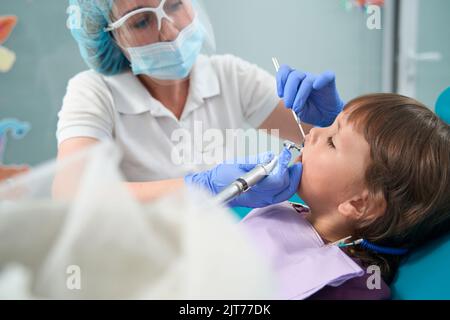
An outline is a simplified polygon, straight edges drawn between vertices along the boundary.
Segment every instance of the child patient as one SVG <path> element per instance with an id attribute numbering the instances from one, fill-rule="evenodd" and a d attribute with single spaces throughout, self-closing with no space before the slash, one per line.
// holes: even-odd
<path id="1" fill-rule="evenodd" d="M 450 231 L 450 127 L 419 102 L 409 98 L 392 94 L 376 94 L 360 97 L 350 102 L 331 127 L 312 129 L 306 140 L 303 155 L 297 160 L 303 163 L 303 177 L 297 193 L 309 207 L 286 203 L 252 211 L 242 222 L 243 227 L 248 229 L 282 280 L 280 297 L 285 299 L 388 299 L 390 295 L 389 287 L 401 259 L 407 255 L 401 250 L 410 252 L 427 242 Z M 376 248 L 358 244 L 342 248 L 327 245 L 352 235 L 348 243 L 361 239 L 365 240 Z M 377 287 L 374 269 L 367 269 L 372 266 L 378 267 L 382 279 Z"/>

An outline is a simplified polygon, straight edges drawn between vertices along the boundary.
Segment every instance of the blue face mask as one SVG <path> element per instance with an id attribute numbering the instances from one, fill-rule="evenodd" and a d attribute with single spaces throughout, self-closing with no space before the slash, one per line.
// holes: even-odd
<path id="1" fill-rule="evenodd" d="M 202 48 L 205 36 L 205 30 L 197 18 L 195 18 L 192 23 L 181 31 L 176 40 L 169 42 L 161 42 L 140 47 L 127 48 L 130 57 L 132 70 L 135 75 L 147 75 L 153 78 L 161 80 L 178 80 L 186 78 L 189 74 Z"/>

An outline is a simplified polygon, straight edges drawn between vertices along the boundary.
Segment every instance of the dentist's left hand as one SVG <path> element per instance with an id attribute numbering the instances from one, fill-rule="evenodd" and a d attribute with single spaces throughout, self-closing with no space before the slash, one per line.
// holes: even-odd
<path id="1" fill-rule="evenodd" d="M 340 97 L 336 85 L 336 78 L 334 72 L 329 71 L 319 75 L 293 69 L 286 65 L 283 65 L 277 74 L 277 88 L 279 97 L 282 98 L 287 108 L 292 109 L 303 122 L 316 126 L 327 127 L 333 124 L 336 118 L 343 111 L 344 103 Z"/>
<path id="2" fill-rule="evenodd" d="M 228 204 L 232 207 L 237 207 L 260 208 L 279 203 L 289 200 L 296 192 L 300 183 L 303 169 L 302 164 L 298 163 L 290 167 L 289 166 L 292 156 L 290 150 L 284 149 L 280 156 L 277 168 L 268 176 L 262 181 L 247 192 L 241 195 Z M 266 164 L 274 158 L 274 153 L 267 153 L 254 157 L 252 157 L 240 163 L 228 164 L 222 164 L 208 171 L 186 176 L 184 180 L 187 185 L 199 186 L 207 190 L 213 195 L 217 195 L 237 179 L 241 177 L 253 169 L 260 164 Z"/>

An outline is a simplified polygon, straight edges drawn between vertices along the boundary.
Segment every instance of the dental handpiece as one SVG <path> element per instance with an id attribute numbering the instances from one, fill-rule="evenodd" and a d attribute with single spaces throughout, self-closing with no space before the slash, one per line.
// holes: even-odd
<path id="1" fill-rule="evenodd" d="M 258 165 L 252 170 L 243 176 L 239 178 L 217 195 L 216 200 L 220 203 L 226 204 L 228 203 L 242 194 L 248 191 L 263 180 L 274 171 L 278 164 L 279 156 L 276 156 L 273 160 L 266 164 L 262 164 Z M 300 152 L 302 152 L 302 148 L 293 143 L 289 141 L 285 141 L 284 146 L 289 150 L 296 149 Z"/>
<path id="2" fill-rule="evenodd" d="M 221 203 L 226 204 L 237 197 L 246 192 L 263 180 L 266 177 L 274 170 L 278 163 L 279 158 L 277 155 L 270 163 L 263 165 L 258 165 L 252 170 L 245 175 L 239 178 L 217 195 L 217 201 Z"/>

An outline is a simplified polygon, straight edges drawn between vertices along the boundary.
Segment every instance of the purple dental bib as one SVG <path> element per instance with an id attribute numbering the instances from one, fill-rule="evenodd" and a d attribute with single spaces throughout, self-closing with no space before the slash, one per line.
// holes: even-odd
<path id="1" fill-rule="evenodd" d="M 289 203 L 285 203 L 254 210 L 239 224 L 244 230 L 260 251 L 262 256 L 268 261 L 273 270 L 278 281 L 279 289 L 276 297 L 285 300 L 300 300 L 308 298 L 326 286 L 338 287 L 348 280 L 365 275 L 364 271 L 355 262 L 336 246 L 326 246 L 317 232 L 304 216 L 310 211 L 307 207 L 299 206 L 294 207 Z"/>

